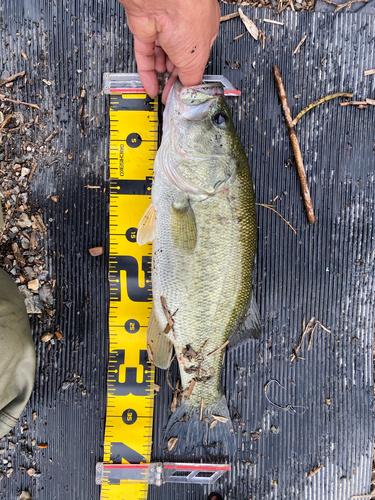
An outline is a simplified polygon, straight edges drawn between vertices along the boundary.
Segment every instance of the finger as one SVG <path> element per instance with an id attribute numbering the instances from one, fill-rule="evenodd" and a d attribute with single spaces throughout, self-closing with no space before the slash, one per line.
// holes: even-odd
<path id="1" fill-rule="evenodd" d="M 177 77 L 177 68 L 175 68 L 171 76 L 168 80 L 164 88 L 162 96 L 162 102 L 165 104 L 167 101 L 168 96 L 171 89 Z"/>
<path id="2" fill-rule="evenodd" d="M 167 55 L 166 60 L 166 68 L 168 72 L 172 74 L 175 68 L 175 64 L 171 61 L 169 57 Z"/>
<path id="3" fill-rule="evenodd" d="M 146 43 L 139 40 L 138 38 L 134 37 L 134 48 L 139 76 L 146 91 L 152 98 L 156 97 L 158 93 L 158 81 L 155 69 L 155 46 L 154 42 L 150 43 Z"/>
<path id="4" fill-rule="evenodd" d="M 155 69 L 157 73 L 163 73 L 167 70 L 166 59 L 166 55 L 164 51 L 161 47 L 158 41 L 156 41 L 155 44 L 155 52 L 154 50 L 155 56 Z"/>

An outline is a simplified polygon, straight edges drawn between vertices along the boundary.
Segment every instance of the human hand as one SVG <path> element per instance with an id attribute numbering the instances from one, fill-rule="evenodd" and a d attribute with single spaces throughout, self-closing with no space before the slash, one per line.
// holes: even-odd
<path id="1" fill-rule="evenodd" d="M 185 87 L 200 84 L 212 45 L 218 33 L 220 21 L 220 8 L 217 0 L 152 0 L 119 0 L 125 7 L 129 27 L 134 36 L 134 47 L 140 79 L 148 94 L 152 97 L 156 97 L 159 88 L 157 74 L 167 71 L 172 75 L 165 86 L 162 97 L 164 103 L 167 98 L 168 94 L 177 76 Z"/>

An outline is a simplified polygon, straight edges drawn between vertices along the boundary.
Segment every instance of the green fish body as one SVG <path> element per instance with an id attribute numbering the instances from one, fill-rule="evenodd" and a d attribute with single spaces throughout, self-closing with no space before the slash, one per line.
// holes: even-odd
<path id="1" fill-rule="evenodd" d="M 164 114 L 163 139 L 155 160 L 151 205 L 140 224 L 138 235 L 139 244 L 153 239 L 152 280 L 154 302 L 148 330 L 148 347 L 150 356 L 155 365 L 165 369 L 169 365 L 173 348 L 180 368 L 181 382 L 179 397 L 180 405 L 172 415 L 166 430 L 166 438 L 178 437 L 173 452 L 186 453 L 201 443 L 221 449 L 222 454 L 230 454 L 234 451 L 230 416 L 221 385 L 222 363 L 225 343 L 235 335 L 252 301 L 252 275 L 257 242 L 257 230 L 253 187 L 246 154 L 235 130 L 228 105 L 225 101 L 222 88 L 216 84 L 185 88 L 177 81 L 170 93 Z"/>

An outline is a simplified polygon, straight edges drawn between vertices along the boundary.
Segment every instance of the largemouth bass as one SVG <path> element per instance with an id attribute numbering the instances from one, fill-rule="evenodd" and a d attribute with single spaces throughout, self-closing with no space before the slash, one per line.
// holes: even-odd
<path id="1" fill-rule="evenodd" d="M 252 274 L 257 241 L 257 230 L 253 187 L 246 155 L 236 131 L 220 84 L 209 84 L 185 88 L 177 80 L 168 97 L 163 120 L 163 138 L 155 160 L 151 203 L 139 225 L 137 237 L 139 245 L 153 240 L 152 275 L 153 307 L 148 326 L 147 341 L 150 360 L 160 368 L 167 368 L 171 359 L 173 348 L 179 365 L 181 380 L 179 399 L 180 404 L 172 415 L 166 429 L 166 439 L 174 446 L 173 453 L 184 454 L 191 452 L 198 446 L 219 449 L 222 455 L 235 452 L 232 425 L 226 400 L 221 387 L 222 360 L 226 341 L 234 338 L 236 342 L 260 332 L 259 317 L 252 296 Z"/>

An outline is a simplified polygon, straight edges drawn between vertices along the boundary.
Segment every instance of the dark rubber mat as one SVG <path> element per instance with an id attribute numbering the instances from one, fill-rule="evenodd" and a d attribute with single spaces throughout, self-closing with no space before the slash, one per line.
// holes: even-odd
<path id="1" fill-rule="evenodd" d="M 272 11 L 244 7 L 245 12 L 265 33 L 265 47 L 247 34 L 236 41 L 232 39 L 244 31 L 239 18 L 223 23 L 206 72 L 224 75 L 243 92 L 241 98 L 231 101 L 235 123 L 249 157 L 258 203 L 271 204 L 296 229 L 297 235 L 270 209 L 258 205 L 259 242 L 254 289 L 263 322 L 263 338 L 246 343 L 227 352 L 223 380 L 231 413 L 235 423 L 238 448 L 230 474 L 214 486 L 226 500 L 267 500 L 276 499 L 343 500 L 369 492 L 374 438 L 373 415 L 373 343 L 374 311 L 375 107 L 339 106 L 337 99 L 321 105 L 303 117 L 297 127 L 316 216 L 316 225 L 308 226 L 289 139 L 272 75 L 272 64 L 279 64 L 294 116 L 315 99 L 340 91 L 354 92 L 353 100 L 375 99 L 375 76 L 364 76 L 364 70 L 375 68 L 375 27 L 371 16 L 318 14 L 285 12 L 276 17 Z M 12 456 L 14 474 L 0 482 L 0 499 L 15 499 L 21 490 L 28 489 L 35 500 L 100 500 L 100 489 L 94 482 L 95 463 L 103 458 L 108 337 L 108 195 L 109 99 L 102 94 L 102 72 L 135 72 L 132 44 L 122 7 L 114 1 L 24 1 L 0 0 L 0 70 L 13 74 L 26 69 L 28 82 L 12 95 L 38 104 L 42 109 L 33 139 L 40 145 L 54 130 L 58 133 L 40 150 L 39 163 L 32 186 L 34 199 L 43 209 L 48 229 L 45 244 L 49 257 L 48 265 L 56 280 L 56 322 L 65 339 L 48 350 L 39 337 L 45 332 L 33 328 L 38 357 L 35 389 L 21 422 L 28 421 L 28 430 L 16 426 Z M 171 396 L 163 373 L 157 372 L 157 381 L 163 389 L 156 395 L 153 458 L 163 460 L 162 430 L 168 418 Z M 167 485 L 149 490 L 149 499 L 205 500 L 212 488 Z M 290 358 L 300 339 L 304 322 L 314 317 L 317 324 L 309 349 L 310 334 L 304 339 L 296 361 Z M 104 246 L 104 256 L 93 258 L 88 253 L 89 247 Z M 40 475 L 29 477 L 21 467 L 34 467 Z M 305 33 L 306 40 L 297 54 L 292 53 Z M 30 440 L 49 444 L 47 448 L 37 449 Z M 28 118 L 35 117 L 35 111 L 20 108 Z M 222 6 L 222 14 L 234 11 L 236 7 Z M 262 19 L 275 19 L 284 25 L 269 24 Z M 47 196 L 60 195 L 56 204 Z"/>

